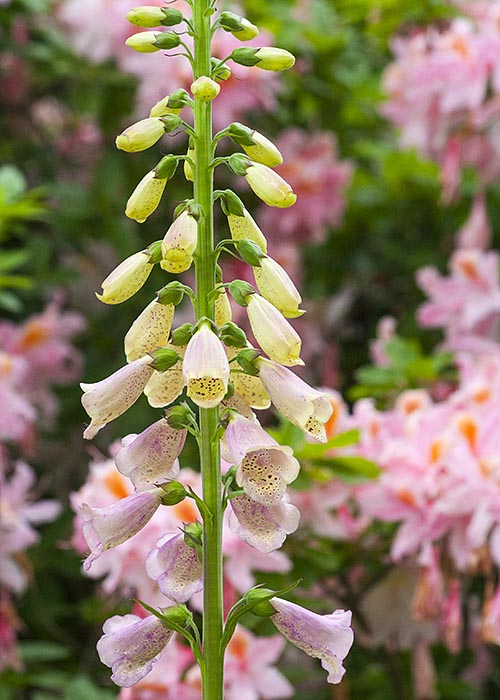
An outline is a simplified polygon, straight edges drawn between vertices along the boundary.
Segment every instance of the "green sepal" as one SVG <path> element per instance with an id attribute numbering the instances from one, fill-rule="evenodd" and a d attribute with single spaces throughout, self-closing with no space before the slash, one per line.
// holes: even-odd
<path id="1" fill-rule="evenodd" d="M 166 371 L 173 367 L 181 358 L 177 352 L 171 348 L 159 348 L 148 354 L 154 359 L 150 364 L 150 366 L 157 371 L 162 372 Z"/>
<path id="2" fill-rule="evenodd" d="M 188 92 L 184 88 L 180 88 L 172 93 L 170 93 L 168 101 L 168 107 L 172 109 L 181 109 L 186 106 L 190 104 L 191 100 Z"/>
<path id="3" fill-rule="evenodd" d="M 187 497 L 187 492 L 183 484 L 177 481 L 171 481 L 160 486 L 164 493 L 161 497 L 161 502 L 163 505 L 170 506 L 175 505 L 183 501 Z"/>
<path id="4" fill-rule="evenodd" d="M 219 328 L 220 339 L 226 346 L 240 348 L 246 348 L 248 345 L 248 341 L 245 332 L 233 322 L 228 322 Z"/>
<path id="5" fill-rule="evenodd" d="M 240 153 L 236 153 L 231 155 L 227 158 L 226 163 L 229 169 L 235 174 L 241 176 L 245 176 L 248 169 L 252 162 L 248 157 Z"/>
<path id="6" fill-rule="evenodd" d="M 252 137 L 255 131 L 244 125 L 238 122 L 232 122 L 227 129 L 228 135 L 233 141 L 239 145 L 246 146 L 251 146 L 256 145 Z"/>
<path id="7" fill-rule="evenodd" d="M 178 164 L 178 158 L 172 155 L 167 155 L 161 159 L 155 168 L 155 178 L 159 179 L 163 179 L 170 180 L 174 175 L 176 171 Z"/>
<path id="8" fill-rule="evenodd" d="M 183 402 L 170 408 L 166 414 L 166 419 L 170 427 L 180 430 L 181 429 L 187 429 L 193 427 L 196 423 L 196 417 L 189 405 L 185 402 Z"/>
<path id="9" fill-rule="evenodd" d="M 192 623 L 193 617 L 192 613 L 189 610 L 184 604 L 178 604 L 180 605 L 161 609 L 162 618 L 164 623 L 167 628 L 172 629 L 176 631 L 180 628 L 186 628 Z"/>
<path id="10" fill-rule="evenodd" d="M 151 243 L 145 251 L 146 254 L 150 256 L 150 263 L 155 264 L 159 263 L 162 259 L 162 253 L 161 248 L 162 240 Z"/>
<path id="11" fill-rule="evenodd" d="M 221 204 L 223 211 L 226 216 L 233 215 L 242 217 L 244 214 L 245 208 L 243 203 L 241 199 L 232 191 L 229 189 L 220 194 Z"/>
<path id="12" fill-rule="evenodd" d="M 226 64 L 221 64 L 220 60 L 215 58 L 211 58 L 211 70 L 210 77 L 215 80 L 219 82 L 223 82 L 229 79 L 232 73 L 230 69 Z"/>
<path id="13" fill-rule="evenodd" d="M 176 208 L 174 209 L 173 218 L 176 219 L 176 218 L 193 204 L 194 204 L 194 200 L 190 199 L 186 199 L 178 204 Z"/>
<path id="14" fill-rule="evenodd" d="M 165 305 L 173 304 L 176 307 L 181 301 L 186 293 L 192 291 L 189 287 L 176 280 L 171 282 L 157 292 L 158 303 Z"/>
<path id="15" fill-rule="evenodd" d="M 177 115 L 173 114 L 168 114 L 160 118 L 164 125 L 167 133 L 173 132 L 181 127 L 183 122 L 181 118 Z"/>
<path id="16" fill-rule="evenodd" d="M 189 323 L 185 323 L 180 326 L 172 332 L 171 339 L 172 344 L 178 346 L 182 346 L 187 345 L 192 336 L 194 331 L 193 324 Z"/>
<path id="17" fill-rule="evenodd" d="M 246 348 L 241 350 L 236 357 L 237 362 L 244 371 L 244 372 L 253 376 L 259 376 L 259 370 L 255 360 L 263 354 L 258 350 L 254 348 Z"/>
<path id="18" fill-rule="evenodd" d="M 252 67 L 258 64 L 260 60 L 258 56 L 256 55 L 258 50 L 257 48 L 245 47 L 239 47 L 241 48 L 234 49 L 230 57 L 232 60 L 241 65 Z"/>
<path id="19" fill-rule="evenodd" d="M 155 40 L 154 45 L 160 49 L 167 50 L 175 48 L 179 46 L 181 41 L 179 36 L 174 32 L 164 32 Z"/>
<path id="20" fill-rule="evenodd" d="M 181 23 L 184 19 L 184 17 L 180 11 L 176 9 L 172 8 L 161 8 L 162 11 L 165 17 L 165 19 L 161 21 L 161 25 L 166 26 L 174 26 Z"/>
<path id="21" fill-rule="evenodd" d="M 218 22 L 219 26 L 226 31 L 231 32 L 235 32 L 242 31 L 244 28 L 241 21 L 242 19 L 241 17 L 232 12 L 226 11 L 219 14 Z"/>
<path id="22" fill-rule="evenodd" d="M 254 267 L 261 267 L 261 259 L 267 256 L 258 244 L 249 239 L 241 239 L 233 242 L 244 262 Z"/>
<path id="23" fill-rule="evenodd" d="M 183 529 L 184 533 L 184 540 L 187 545 L 192 548 L 197 549 L 200 554 L 201 552 L 202 544 L 203 528 L 201 524 L 197 522 L 192 522 L 185 525 Z"/>
<path id="24" fill-rule="evenodd" d="M 239 305 L 243 306 L 247 306 L 248 303 L 246 299 L 249 295 L 255 293 L 254 287 L 250 284 L 242 280 L 235 280 L 229 284 L 228 289 L 233 298 Z"/>

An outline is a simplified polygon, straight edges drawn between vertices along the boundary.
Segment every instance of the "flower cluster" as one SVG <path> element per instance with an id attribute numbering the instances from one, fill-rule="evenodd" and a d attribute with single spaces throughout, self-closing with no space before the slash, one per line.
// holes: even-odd
<path id="1" fill-rule="evenodd" d="M 231 12 L 215 12 L 204 0 L 190 4 L 194 13 L 188 18 L 177 7 L 156 5 L 131 9 L 126 18 L 140 29 L 125 41 L 128 47 L 143 55 L 175 48 L 194 74 L 189 93 L 182 84 L 150 107 L 149 116 L 128 127 L 115 141 L 118 148 L 127 152 L 145 151 L 174 130 L 189 136 L 186 156 L 166 155 L 141 180 L 127 202 L 125 214 L 141 224 L 160 206 L 165 189 L 182 161 L 186 181 L 194 183 L 194 198 L 180 203 L 164 237 L 126 259 L 103 281 L 99 300 L 112 305 L 125 302 L 145 285 L 155 265 L 176 276 L 195 266 L 196 290 L 178 280 L 167 283 L 144 309 L 124 337 L 125 364 L 111 376 L 83 387 L 82 403 L 91 420 L 83 435 L 89 440 L 144 395 L 153 407 L 166 409 L 161 418 L 140 433 L 125 437 L 111 464 L 97 465 L 90 481 L 72 501 L 80 505 L 79 522 L 89 553 L 83 568 L 94 576 L 107 575 L 104 585 L 109 590 L 132 590 L 160 607 L 148 616 L 115 616 L 106 622 L 97 648 L 102 662 L 112 668 L 112 679 L 125 689 L 141 683 L 152 670 L 175 631 L 184 636 L 199 667 L 204 700 L 219 698 L 224 684 L 230 696 L 244 677 L 255 697 L 273 697 L 291 692 L 287 682 L 268 665 L 278 654 L 282 644 L 262 644 L 262 662 L 269 681 L 253 672 L 245 657 L 253 637 L 237 625 L 242 615 L 252 611 L 269 616 L 281 633 L 300 649 L 321 661 L 331 683 L 339 683 L 344 672 L 342 663 L 353 641 L 349 612 L 339 610 L 330 615 L 318 615 L 277 597 L 279 592 L 251 588 L 254 570 L 286 570 L 290 562 L 276 551 L 298 526 L 300 512 L 290 501 L 288 486 L 297 478 L 300 466 L 291 448 L 280 444 L 264 430 L 253 411 L 274 408 L 316 441 L 326 441 L 325 425 L 334 411 L 326 393 L 311 388 L 289 368 L 301 365 L 301 338 L 288 319 L 302 315 L 300 295 L 286 271 L 267 252 L 267 239 L 232 189 L 213 191 L 212 173 L 220 164 L 244 179 L 259 199 L 280 211 L 293 206 L 297 197 L 289 183 L 274 169 L 284 161 L 279 150 L 269 139 L 242 123 L 232 122 L 213 136 L 211 126 L 211 103 L 220 98 L 235 66 L 274 74 L 292 67 L 295 59 L 287 50 L 254 44 L 260 30 L 251 22 Z M 256 285 L 240 280 L 225 281 L 222 255 L 228 252 L 250 267 Z M 227 34 L 247 45 L 234 48 L 222 60 L 206 55 L 207 38 Z M 189 434 L 199 446 L 201 474 L 180 468 L 178 459 Z M 218 201 L 227 220 L 230 238 L 214 241 L 213 204 Z M 222 556 L 230 595 L 244 593 L 222 620 Z M 254 344 L 233 320 L 228 294 L 246 313 Z M 192 304 L 194 319 L 176 327 L 176 307 L 184 301 Z M 187 603 L 198 609 L 203 590 L 203 639 Z M 229 138 L 239 152 L 217 157 L 220 140 Z M 223 650 L 227 650 L 225 681 L 220 670 Z M 185 34 L 169 29 L 183 24 L 186 30 Z M 191 110 L 193 119 L 180 115 Z"/>
<path id="2" fill-rule="evenodd" d="M 500 104 L 500 34 L 498 20 L 500 5 L 497 1 L 488 3 L 457 3 L 468 16 L 456 17 L 443 27 L 432 26 L 424 30 L 416 30 L 407 36 L 397 37 L 393 42 L 395 60 L 385 72 L 384 85 L 388 98 L 383 108 L 384 113 L 401 131 L 401 143 L 403 147 L 415 147 L 421 155 L 435 160 L 441 167 L 445 201 L 456 196 L 460 181 L 460 169 L 465 166 L 474 167 L 484 185 L 498 178 L 500 171 L 498 120 Z"/>

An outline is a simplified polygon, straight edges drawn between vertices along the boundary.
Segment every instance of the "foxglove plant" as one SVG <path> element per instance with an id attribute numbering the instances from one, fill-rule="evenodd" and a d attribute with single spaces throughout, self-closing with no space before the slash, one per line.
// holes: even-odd
<path id="1" fill-rule="evenodd" d="M 183 160 L 186 179 L 193 182 L 193 197 L 180 204 L 163 239 L 127 258 L 104 282 L 100 300 L 111 305 L 124 302 L 143 286 L 155 264 L 173 275 L 187 271 L 194 262 L 196 281 L 195 290 L 177 280 L 166 285 L 133 323 L 124 341 L 127 364 L 102 382 L 84 385 L 83 405 L 92 420 L 83 437 L 92 438 L 101 428 L 128 409 L 144 392 L 153 407 L 168 407 L 165 416 L 138 435 L 127 436 L 116 456 L 117 469 L 131 480 L 136 491 L 101 509 L 83 505 L 83 534 L 90 548 L 87 568 L 104 552 L 133 538 L 163 506 L 176 506 L 188 497 L 196 503 L 202 522 L 185 524 L 181 533 L 164 533 L 145 562 L 146 570 L 168 600 L 166 608 L 156 609 L 142 603 L 152 616 L 143 620 L 130 616 L 108 620 L 98 647 L 102 661 L 113 669 L 113 681 L 128 688 L 149 673 L 174 631 L 185 637 L 200 668 L 203 700 L 222 700 L 224 656 L 243 614 L 251 611 L 274 618 L 277 627 L 297 646 L 323 662 L 331 682 L 339 682 L 343 671 L 341 664 L 351 645 L 350 614 L 339 610 L 326 618 L 338 620 L 334 625 L 314 613 L 296 614 L 285 600 L 272 604 L 279 592 L 252 588 L 233 606 L 224 620 L 222 589 L 223 577 L 222 538 L 224 514 L 227 510 L 229 526 L 242 540 L 262 553 L 274 552 L 298 526 L 299 511 L 289 500 L 286 487 L 298 476 L 299 464 L 289 447 L 281 446 L 262 429 L 251 408 L 268 408 L 271 399 L 315 439 L 326 439 L 322 426 L 331 417 L 332 407 L 325 395 L 307 386 L 287 369 L 279 380 L 279 367 L 304 364 L 300 358 L 301 339 L 287 319 L 301 315 L 300 296 L 286 272 L 268 256 L 266 239 L 233 191 L 213 189 L 214 170 L 224 164 L 234 174 L 244 177 L 256 195 L 271 207 L 288 208 L 297 198 L 289 184 L 272 169 L 282 163 L 281 154 L 271 141 L 251 128 L 236 122 L 212 135 L 212 105 L 231 73 L 228 61 L 250 68 L 278 72 L 292 67 L 295 59 L 288 51 L 272 47 L 239 47 L 222 60 L 211 56 L 211 42 L 216 32 L 228 32 L 241 41 L 254 40 L 259 30 L 249 21 L 229 12 L 217 13 L 215 0 L 186 0 L 192 16 L 186 17 L 173 7 L 137 7 L 127 15 L 131 24 L 146 29 L 127 40 L 128 47 L 145 54 L 176 47 L 192 67 L 191 95 L 181 88 L 154 105 L 149 117 L 130 126 L 116 139 L 117 148 L 133 153 L 154 146 L 165 133 L 183 131 L 189 138 L 186 156 L 166 155 L 144 176 L 127 203 L 125 215 L 141 223 L 160 205 L 165 186 Z M 179 473 L 177 459 L 189 431 L 199 446 L 202 494 L 174 480 Z M 253 268 L 258 290 L 243 280 L 224 281 L 218 258 L 228 251 Z M 252 333 L 261 349 L 253 347 L 242 330 L 232 320 L 226 293 L 247 310 Z M 218 201 L 227 217 L 231 238 L 215 242 L 213 221 L 214 202 Z M 175 307 L 187 296 L 194 308 L 194 321 L 172 329 Z M 203 587 L 202 634 L 185 603 Z M 245 153 L 217 156 L 217 145 L 226 136 Z M 193 127 L 179 115 L 184 107 L 193 112 Z M 222 475 L 221 446 L 230 468 Z M 183 33 L 171 28 L 184 24 Z M 166 26 L 169 31 L 151 31 Z"/>

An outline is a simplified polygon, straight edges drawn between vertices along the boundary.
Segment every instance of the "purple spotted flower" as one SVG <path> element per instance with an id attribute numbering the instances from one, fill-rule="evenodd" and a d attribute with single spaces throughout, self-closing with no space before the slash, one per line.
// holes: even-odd
<path id="1" fill-rule="evenodd" d="M 124 475 L 130 478 L 136 489 L 141 490 L 146 490 L 169 479 L 175 478 L 180 470 L 177 458 L 183 448 L 186 437 L 186 430 L 178 430 L 171 428 L 166 419 L 160 419 L 138 435 L 131 435 L 124 438 L 122 442 L 123 446 L 116 456 L 115 461 L 118 470 Z"/>
<path id="2" fill-rule="evenodd" d="M 255 421 L 250 420 L 234 412 L 226 429 L 225 438 L 229 460 L 237 465 L 236 480 L 238 484 L 250 498 L 265 505 L 277 505 L 285 494 L 287 485 L 297 478 L 300 468 L 300 464 L 293 456 L 293 450 L 289 447 L 280 445 Z"/>
<path id="3" fill-rule="evenodd" d="M 90 549 L 90 554 L 84 562 L 84 570 L 88 571 L 91 565 L 103 552 L 124 542 L 139 532 L 153 516 L 160 504 L 162 492 L 161 488 L 147 491 L 139 492 L 123 498 L 104 508 L 92 508 L 84 503 L 81 507 L 84 519 L 83 526 L 83 534 Z"/>
<path id="4" fill-rule="evenodd" d="M 345 672 L 342 662 L 351 648 L 353 641 L 353 632 L 350 626 L 352 614 L 350 611 L 338 610 L 326 615 L 319 615 L 291 602 L 278 598 L 273 598 L 271 604 L 277 612 L 270 618 L 278 630 L 294 645 L 312 657 L 320 659 L 324 669 L 328 671 L 328 683 L 339 683 Z"/>
<path id="5" fill-rule="evenodd" d="M 245 542 L 261 552 L 266 553 L 279 549 L 288 535 L 296 530 L 299 524 L 300 514 L 298 509 L 284 498 L 278 504 L 269 506 L 257 502 L 245 495 L 240 495 L 230 500 L 229 528 Z"/>
<path id="6" fill-rule="evenodd" d="M 176 603 L 184 603 L 193 595 L 203 589 L 202 574 L 202 566 L 196 548 L 190 546 L 185 542 L 183 534 L 174 535 L 168 534 L 159 540 L 155 548 L 149 554 L 146 561 L 146 570 L 150 578 L 157 581 L 160 591 L 166 596 Z"/>
<path id="7" fill-rule="evenodd" d="M 112 680 L 121 687 L 131 687 L 137 683 L 152 670 L 153 665 L 174 633 L 166 628 L 159 618 L 149 616 L 143 619 L 133 614 L 128 614 L 123 616 L 113 616 L 104 623 L 103 630 L 104 634 L 97 644 L 97 650 L 101 661 L 112 669 Z"/>

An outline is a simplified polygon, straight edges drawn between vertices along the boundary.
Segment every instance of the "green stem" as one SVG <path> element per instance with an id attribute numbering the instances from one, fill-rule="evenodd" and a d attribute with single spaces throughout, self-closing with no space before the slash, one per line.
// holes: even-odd
<path id="1" fill-rule="evenodd" d="M 200 408 L 200 456 L 203 490 L 203 499 L 210 514 L 204 518 L 203 542 L 204 596 L 203 629 L 202 633 L 203 675 L 202 700 L 223 700 L 223 654 L 221 650 L 221 641 L 223 629 L 222 578 L 222 508 L 220 459 L 218 442 L 211 440 L 218 426 L 218 408 L 206 409 Z M 210 165 L 213 156 L 211 103 L 195 99 L 194 108 L 194 127 L 196 136 L 194 180 L 194 198 L 201 211 L 198 227 L 198 244 L 194 258 L 196 269 L 196 321 L 205 316 L 213 320 L 214 306 L 212 293 L 216 285 L 213 224 L 213 177 Z M 210 75 L 211 41 L 210 0 L 193 0 L 194 51 L 194 78 Z"/>

